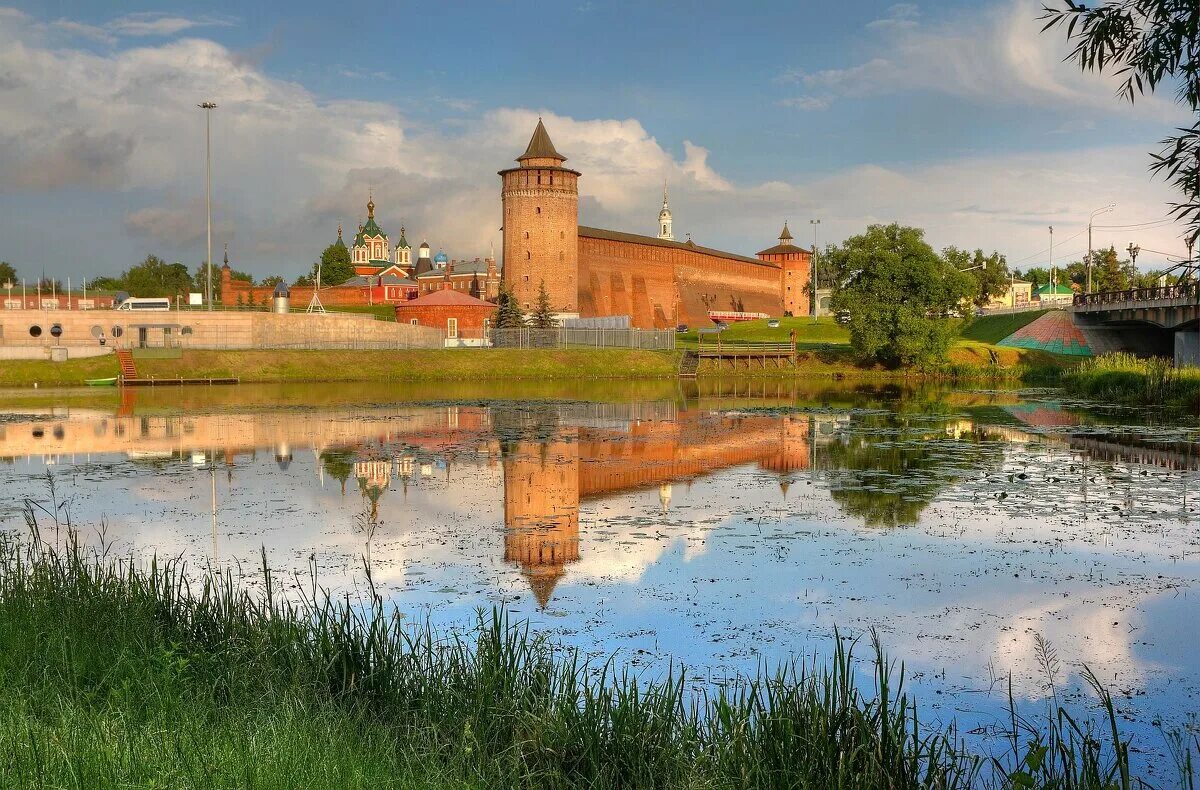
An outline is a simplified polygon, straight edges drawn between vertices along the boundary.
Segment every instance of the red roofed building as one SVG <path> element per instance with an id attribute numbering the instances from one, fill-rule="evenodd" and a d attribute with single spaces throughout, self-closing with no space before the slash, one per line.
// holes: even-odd
<path id="1" fill-rule="evenodd" d="M 488 331 L 497 309 L 495 304 L 470 296 L 447 285 L 442 289 L 396 305 L 395 310 L 397 323 L 406 323 L 439 329 L 446 333 L 446 346 L 485 345 Z"/>

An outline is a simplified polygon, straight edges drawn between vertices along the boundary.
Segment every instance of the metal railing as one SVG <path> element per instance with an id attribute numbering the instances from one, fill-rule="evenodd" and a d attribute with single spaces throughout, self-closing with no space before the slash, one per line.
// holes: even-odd
<path id="1" fill-rule="evenodd" d="M 1159 287 L 1140 288 L 1118 291 L 1100 292 L 1085 294 L 1076 294 L 1073 299 L 1073 306 L 1095 306 L 1146 301 L 1185 299 L 1197 299 L 1197 282 L 1186 283 Z"/>
<path id="2" fill-rule="evenodd" d="M 670 330 L 558 328 L 546 329 L 517 328 L 513 329 L 494 329 L 489 332 L 492 347 L 515 348 L 559 348 L 567 346 L 579 346 L 652 350 L 675 350 L 675 333 Z"/>

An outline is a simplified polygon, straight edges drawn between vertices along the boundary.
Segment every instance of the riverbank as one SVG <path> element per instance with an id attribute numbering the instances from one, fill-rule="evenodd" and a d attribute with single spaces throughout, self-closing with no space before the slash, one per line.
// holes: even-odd
<path id="1" fill-rule="evenodd" d="M 354 787 L 871 787 L 1070 786 L 1128 786 L 1128 744 L 1119 741 L 1110 699 L 1097 688 L 1109 720 L 1089 738 L 1058 710 L 1027 720 L 998 765 L 967 753 L 952 731 L 930 732 L 918 724 L 918 712 L 880 648 L 873 655 L 875 689 L 859 688 L 848 642 L 838 639 L 830 666 L 794 665 L 750 683 L 708 686 L 697 696 L 681 677 L 650 683 L 623 667 L 606 666 L 598 677 L 575 651 L 551 646 L 499 614 L 484 616 L 475 631 L 449 635 L 411 626 L 368 587 L 363 599 L 335 599 L 315 593 L 292 604 L 279 595 L 284 583 L 265 570 L 247 590 L 230 576 L 203 575 L 187 586 L 182 566 L 170 562 L 142 568 L 90 554 L 70 538 L 62 553 L 0 536 L 0 737 L 6 775 L 17 786 Z"/>
<path id="2" fill-rule="evenodd" d="M 1176 368 L 1168 359 L 1140 359 L 1127 353 L 1114 353 L 1087 360 L 1063 377 L 1062 384 L 1068 392 L 1105 401 L 1133 405 L 1159 406 L 1200 414 L 1200 368 Z"/>
<path id="3" fill-rule="evenodd" d="M 683 351 L 668 352 L 621 349 L 571 348 L 567 349 L 483 349 L 302 351 L 298 350 L 230 351 L 185 350 L 178 358 L 137 359 L 140 378 L 236 378 L 243 383 L 330 382 L 447 382 L 520 380 L 537 381 L 625 379 L 630 380 L 675 380 Z M 797 366 L 771 367 L 703 361 L 698 372 L 702 376 L 857 378 L 876 381 L 896 381 L 918 379 L 1048 381 L 1068 362 L 1044 352 L 995 347 L 964 341 L 955 346 L 945 364 L 918 369 L 894 370 L 856 363 L 846 346 L 800 351 Z M 9 360 L 0 366 L 0 388 L 61 387 L 83 386 L 85 380 L 117 376 L 117 361 L 112 355 L 55 362 L 44 360 Z"/>
<path id="4" fill-rule="evenodd" d="M 503 349 L 369 350 L 299 350 L 227 351 L 185 350 L 179 358 L 136 359 L 139 378 L 238 378 L 242 383 L 293 382 L 442 381 L 600 379 L 665 379 L 677 376 L 678 355 L 673 353 L 622 349 Z M 119 370 L 114 356 L 54 363 L 47 361 L 9 361 L 0 367 L 0 387 L 59 386 L 80 386 L 85 379 L 116 376 Z"/>

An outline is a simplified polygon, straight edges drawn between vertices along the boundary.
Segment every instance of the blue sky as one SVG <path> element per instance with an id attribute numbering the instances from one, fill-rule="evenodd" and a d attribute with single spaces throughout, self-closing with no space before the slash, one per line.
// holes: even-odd
<path id="1" fill-rule="evenodd" d="M 1120 227 L 1098 231 L 1098 242 L 1182 253 L 1178 229 L 1163 221 L 1171 192 L 1147 175 L 1148 151 L 1183 117 L 1166 96 L 1128 107 L 1114 97 L 1114 84 L 1062 64 L 1063 41 L 1037 32 L 1040 4 L 1032 1 L 898 3 L 612 3 L 584 0 L 567 3 L 244 4 L 216 3 L 153 6 L 72 2 L 27 3 L 0 11 L 0 256 L 28 274 L 91 275 L 118 271 L 151 252 L 195 266 L 203 257 L 203 129 L 197 101 L 214 99 L 214 235 L 217 251 L 227 240 L 235 265 L 257 275 L 301 273 L 344 223 L 348 231 L 364 218 L 367 192 L 374 190 L 379 223 L 395 236 L 403 221 L 414 244 L 422 237 L 455 257 L 474 257 L 499 244 L 498 171 L 521 151 L 540 113 L 558 147 L 581 172 L 582 222 L 652 234 L 664 177 L 671 185 L 676 233 L 746 254 L 770 245 L 784 219 L 807 241 L 809 218 L 822 218 L 820 242 L 838 241 L 874 222 L 899 221 L 924 227 L 932 244 L 999 249 L 1018 267 L 1046 261 L 1047 225 L 1056 225 L 1060 259 L 1082 251 L 1088 212 L 1111 201 L 1118 207 L 1102 221 Z"/>

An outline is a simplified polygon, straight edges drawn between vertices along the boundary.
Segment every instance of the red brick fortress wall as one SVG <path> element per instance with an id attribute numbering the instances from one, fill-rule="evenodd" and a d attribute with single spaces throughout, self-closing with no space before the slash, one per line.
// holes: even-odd
<path id="1" fill-rule="evenodd" d="M 631 315 L 632 325 L 641 328 L 668 328 L 680 323 L 696 326 L 708 325 L 708 310 L 758 312 L 774 316 L 782 315 L 781 271 L 776 264 L 752 262 L 717 255 L 702 248 L 689 249 L 684 245 L 664 245 L 592 236 L 592 229 L 581 228 L 579 242 L 579 309 L 581 316 Z"/>

